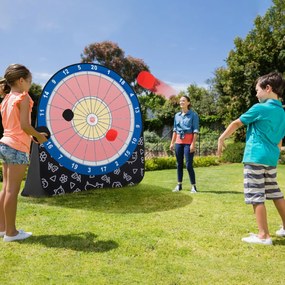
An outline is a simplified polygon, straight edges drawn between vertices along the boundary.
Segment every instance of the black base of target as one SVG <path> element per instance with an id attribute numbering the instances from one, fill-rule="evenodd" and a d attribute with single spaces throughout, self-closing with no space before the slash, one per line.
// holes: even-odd
<path id="1" fill-rule="evenodd" d="M 145 170 L 144 167 L 144 148 L 143 137 L 141 137 L 140 141 L 129 160 L 119 168 L 109 173 L 103 175 L 89 176 L 70 171 L 62 166 L 50 156 L 43 146 L 33 143 L 32 147 L 31 162 L 28 172 L 26 182 L 23 190 L 21 194 L 23 196 L 39 197 L 61 195 L 68 193 L 72 193 L 84 191 L 93 190 L 104 188 L 117 188 L 127 186 L 132 186 L 138 184 L 143 179 Z"/>

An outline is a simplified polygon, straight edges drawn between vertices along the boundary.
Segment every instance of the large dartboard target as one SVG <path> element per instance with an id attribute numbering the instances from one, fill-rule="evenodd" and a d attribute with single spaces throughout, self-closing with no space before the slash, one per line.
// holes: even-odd
<path id="1" fill-rule="evenodd" d="M 58 163 L 71 171 L 87 175 L 102 175 L 117 169 L 128 161 L 136 148 L 142 132 L 142 122 L 139 103 L 136 95 L 130 86 L 122 77 L 112 70 L 97 64 L 82 63 L 68 66 L 58 71 L 48 82 L 44 88 L 39 102 L 37 120 L 37 126 L 49 129 L 50 138 L 44 145 L 47 151 Z"/>

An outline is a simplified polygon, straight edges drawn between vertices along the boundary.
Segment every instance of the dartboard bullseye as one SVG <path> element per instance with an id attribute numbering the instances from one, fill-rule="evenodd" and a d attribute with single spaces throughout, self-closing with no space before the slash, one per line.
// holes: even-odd
<path id="1" fill-rule="evenodd" d="M 44 145 L 46 149 L 55 160 L 69 170 L 86 175 L 101 175 L 113 171 L 126 163 L 134 151 L 141 135 L 142 127 L 142 122 L 139 102 L 135 93 L 125 80 L 115 72 L 103 66 L 95 64 L 83 63 L 66 67 L 56 73 L 48 82 L 44 88 L 39 102 L 37 122 L 38 126 L 47 128 L 50 133 L 50 138 Z"/>

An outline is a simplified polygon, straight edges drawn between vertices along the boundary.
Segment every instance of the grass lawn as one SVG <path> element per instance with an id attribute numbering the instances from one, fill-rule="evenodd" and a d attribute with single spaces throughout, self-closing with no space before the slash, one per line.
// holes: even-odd
<path id="1" fill-rule="evenodd" d="M 281 222 L 272 202 L 268 201 L 267 205 L 269 225 L 273 240 L 274 246 L 251 245 L 241 242 L 241 238 L 251 232 L 256 232 L 256 225 L 251 206 L 245 205 L 243 201 L 243 168 L 241 164 L 232 164 L 203 168 L 196 168 L 197 183 L 199 194 L 190 194 L 184 182 L 184 190 L 178 193 L 170 192 L 176 184 L 176 170 L 170 170 L 147 172 L 142 182 L 138 186 L 119 189 L 105 189 L 49 198 L 35 198 L 19 197 L 18 212 L 18 224 L 20 228 L 33 232 L 33 236 L 25 241 L 10 243 L 0 242 L 0 284 L 93 284 L 97 285 L 106 284 L 145 284 L 149 285 L 160 284 L 166 285 L 197 284 L 285 284 L 285 239 L 275 237 L 275 233 Z M 278 177 L 281 189 L 285 191 L 285 166 L 278 166 Z M 185 170 L 185 181 L 188 180 Z"/>

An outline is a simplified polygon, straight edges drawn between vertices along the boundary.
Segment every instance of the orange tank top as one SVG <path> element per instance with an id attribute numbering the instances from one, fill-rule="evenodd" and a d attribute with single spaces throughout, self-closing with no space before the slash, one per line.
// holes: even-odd
<path id="1" fill-rule="evenodd" d="M 0 141 L 1 142 L 17 150 L 28 153 L 30 152 L 31 136 L 24 132 L 21 127 L 20 120 L 20 111 L 19 104 L 27 95 L 29 99 L 30 109 L 29 111 L 30 113 L 29 119 L 31 124 L 31 113 L 33 105 L 33 101 L 27 92 L 19 93 L 15 92 L 11 92 L 5 96 L 0 106 L 2 118 L 2 123 L 4 130 L 3 136 Z"/>

